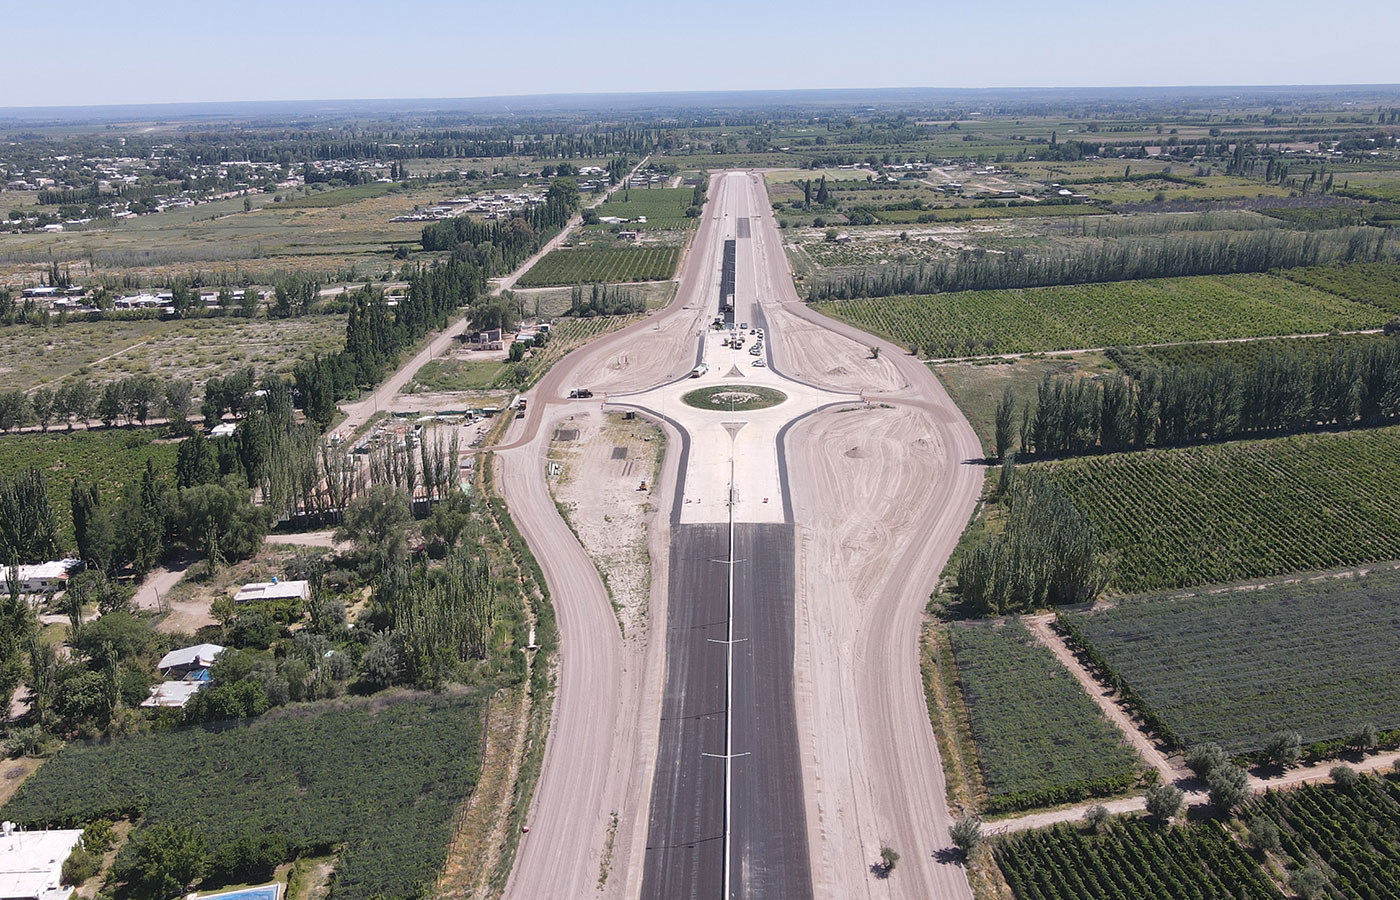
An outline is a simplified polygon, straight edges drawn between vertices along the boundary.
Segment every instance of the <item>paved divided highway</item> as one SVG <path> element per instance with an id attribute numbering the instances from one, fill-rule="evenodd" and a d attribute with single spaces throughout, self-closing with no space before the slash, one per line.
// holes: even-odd
<path id="1" fill-rule="evenodd" d="M 505 496 L 544 569 L 561 629 L 560 683 L 541 780 L 507 896 L 660 898 L 971 897 L 964 872 L 933 852 L 948 846 L 946 796 L 918 677 L 917 632 L 923 598 L 974 503 L 981 473 L 965 466 L 976 439 L 926 368 L 897 349 L 816 316 L 798 303 L 761 180 L 744 172 L 714 176 L 704 219 L 683 267 L 677 299 L 669 309 L 567 356 L 532 393 L 528 418 L 514 427 L 501 455 Z M 948 499 L 930 508 L 899 566 L 909 575 L 879 601 L 888 613 L 866 623 L 854 656 L 848 643 L 817 648 L 868 702 L 831 721 L 812 721 L 809 679 L 806 719 L 795 697 L 795 660 L 815 658 L 809 631 L 798 655 L 798 584 L 812 584 L 814 561 L 799 570 L 792 499 L 785 466 L 796 450 L 780 437 L 789 425 L 827 407 L 860 408 L 871 345 L 881 346 L 883 379 L 868 388 L 923 415 L 943 450 L 939 465 L 952 475 L 929 495 Z M 565 396 L 575 387 L 590 387 L 607 408 L 642 409 L 663 422 L 671 443 L 660 487 L 673 509 L 653 523 L 655 566 L 649 636 L 623 638 L 607 604 L 605 587 L 550 501 L 543 473 L 550 430 L 572 410 L 598 405 Z M 735 320 L 767 325 L 767 349 L 759 356 L 729 345 L 709 325 L 719 311 L 720 252 L 726 238 L 738 241 Z M 720 412 L 685 406 L 680 397 L 695 387 L 760 385 L 783 391 L 788 399 L 764 410 Z M 871 768 L 823 788 L 824 767 L 841 740 Z M 898 877 L 876 882 L 867 867 L 884 839 L 908 849 Z M 709 368 L 698 378 L 685 378 L 698 353 Z M 804 758 L 813 729 L 824 736 Z"/>

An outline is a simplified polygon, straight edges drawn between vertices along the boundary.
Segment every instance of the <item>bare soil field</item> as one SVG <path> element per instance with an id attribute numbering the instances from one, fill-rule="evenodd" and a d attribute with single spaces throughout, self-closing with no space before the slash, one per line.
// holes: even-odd
<path id="1" fill-rule="evenodd" d="M 557 424 L 548 451 L 550 488 L 567 521 L 600 571 L 625 637 L 636 637 L 645 631 L 649 617 L 652 570 L 647 531 L 656 513 L 656 481 L 665 444 L 661 430 L 643 418 L 626 419 L 620 414 L 590 410 L 565 417 Z"/>

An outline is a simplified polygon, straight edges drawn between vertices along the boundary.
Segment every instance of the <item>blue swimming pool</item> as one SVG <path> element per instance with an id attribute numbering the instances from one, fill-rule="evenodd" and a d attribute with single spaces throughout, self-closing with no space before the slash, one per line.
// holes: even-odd
<path id="1" fill-rule="evenodd" d="M 207 895 L 200 900 L 278 900 L 280 884 L 276 883 L 257 887 L 228 892 Z"/>

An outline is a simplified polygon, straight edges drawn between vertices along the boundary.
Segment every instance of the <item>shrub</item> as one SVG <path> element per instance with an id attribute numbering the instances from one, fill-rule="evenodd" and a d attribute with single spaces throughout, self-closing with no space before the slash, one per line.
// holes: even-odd
<path id="1" fill-rule="evenodd" d="M 1267 852 L 1279 852 L 1282 847 L 1280 832 L 1276 824 L 1271 820 L 1262 816 L 1251 819 L 1248 825 L 1250 843 L 1259 850 Z"/>
<path id="2" fill-rule="evenodd" d="M 968 817 L 955 820 L 950 829 L 950 836 L 955 846 L 966 856 L 970 856 L 980 844 L 983 837 L 981 820 L 975 817 Z"/>
<path id="3" fill-rule="evenodd" d="M 96 875 L 100 868 L 101 858 L 80 846 L 74 848 L 62 865 L 62 882 L 67 885 L 76 886 L 81 884 Z"/>

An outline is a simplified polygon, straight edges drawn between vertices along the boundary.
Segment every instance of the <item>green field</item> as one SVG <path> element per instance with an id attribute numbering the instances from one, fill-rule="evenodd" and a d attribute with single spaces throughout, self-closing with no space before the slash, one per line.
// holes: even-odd
<path id="1" fill-rule="evenodd" d="M 953 624 L 949 629 L 961 689 L 965 698 L 982 778 L 989 796 L 989 811 L 1005 811 L 1054 805 L 1123 791 L 1135 783 L 1138 767 L 1135 757 L 1078 683 L 1045 646 L 1039 645 L 1018 619 L 996 624 Z"/>
<path id="2" fill-rule="evenodd" d="M 1332 785 L 1306 785 L 1295 790 L 1269 792 L 1255 799 L 1249 811 L 1272 820 L 1279 829 L 1283 855 L 1296 867 L 1314 867 L 1324 875 L 1330 891 L 1322 896 L 1395 898 L 1400 895 L 1400 793 L 1393 782 L 1364 776 L 1352 790 Z"/>
<path id="3" fill-rule="evenodd" d="M 1038 464 L 1092 523 L 1117 562 L 1112 587 L 1126 593 L 1233 581 L 1400 557 L 1400 443 L 1400 428 L 1390 427 L 1331 434 L 1327 433 L 1098 456 Z"/>
<path id="4" fill-rule="evenodd" d="M 817 310 L 935 357 L 949 357 L 1311 333 L 1379 327 L 1387 317 L 1381 310 L 1268 274 L 1243 274 L 1012 290 L 972 291 L 921 296 L 827 301 L 812 304 Z"/>
<path id="5" fill-rule="evenodd" d="M 690 187 L 676 188 L 632 188 L 618 191 L 614 196 L 596 208 L 598 215 L 635 220 L 642 215 L 648 220 L 637 227 L 649 230 L 661 228 L 691 228 L 699 219 L 687 217 L 686 210 L 691 206 L 694 190 Z M 605 224 L 594 228 L 605 228 L 610 227 Z M 628 227 L 635 225 L 633 220 Z"/>
<path id="6" fill-rule="evenodd" d="M 127 484 L 138 482 L 148 460 L 154 461 L 157 470 L 163 473 L 173 470 L 177 447 L 175 443 L 156 443 L 159 428 L 119 428 L 40 433 L 22 433 L 0 436 L 0 477 L 9 477 L 34 465 L 47 476 L 49 496 L 56 513 L 63 550 L 74 551 L 70 503 L 70 486 L 73 479 L 95 480 L 106 498 L 113 501 Z"/>
<path id="7" fill-rule="evenodd" d="M 605 283 L 617 283 L 664 280 L 673 277 L 680 258 L 680 249 L 672 247 L 640 247 L 636 248 L 607 248 L 559 249 L 548 254 L 525 273 L 518 283 L 521 287 Z"/>
<path id="8" fill-rule="evenodd" d="M 994 849 L 995 860 L 1017 900 L 1263 900 L 1282 900 L 1283 895 L 1241 845 L 1216 821 L 1186 827 L 1158 828 L 1142 820 L 1116 821 L 1104 835 L 1094 835 L 1064 823 L 1042 831 L 1023 832 L 1000 839 Z"/>
<path id="9" fill-rule="evenodd" d="M 1125 600 L 1105 609 L 1062 613 L 1061 619 L 1114 683 L 1124 685 L 1154 727 L 1179 746 L 1214 740 L 1232 753 L 1258 752 L 1271 734 L 1285 729 L 1299 732 L 1306 744 L 1343 741 L 1369 723 L 1384 731 L 1400 728 L 1400 683 L 1393 677 L 1400 661 L 1400 573 L 1388 570 L 1365 577 L 1337 578 L 1274 586 L 1267 589 Z"/>
<path id="10" fill-rule="evenodd" d="M 230 726 L 159 731 L 104 743 L 70 744 L 29 779 L 3 809 L 3 817 L 31 827 L 80 824 L 98 818 L 140 814 L 138 830 L 159 823 L 196 826 L 215 852 L 239 842 L 279 841 L 287 857 L 341 847 L 334 887 L 336 900 L 424 897 L 443 866 L 455 811 L 475 786 L 479 765 L 481 703 L 476 695 L 460 693 L 419 698 L 407 697 L 298 706 Z"/>

